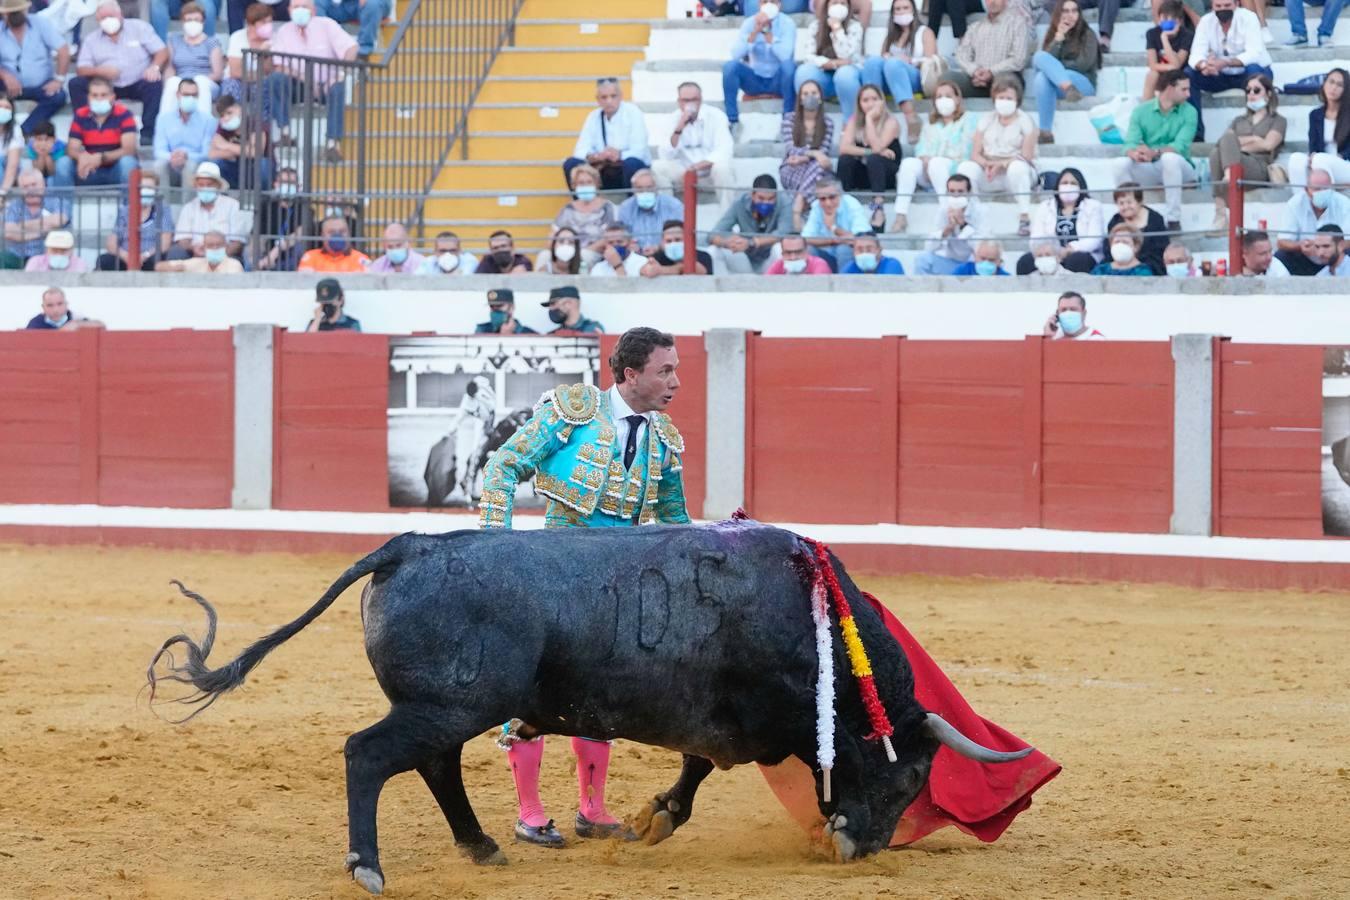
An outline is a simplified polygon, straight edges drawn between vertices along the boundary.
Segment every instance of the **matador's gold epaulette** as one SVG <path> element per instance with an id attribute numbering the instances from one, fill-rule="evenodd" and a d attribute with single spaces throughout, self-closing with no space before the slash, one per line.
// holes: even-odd
<path id="1" fill-rule="evenodd" d="M 683 454 L 685 450 L 684 440 L 669 415 L 661 412 L 656 412 L 656 432 L 660 440 L 668 446 L 670 450 L 678 454 Z"/>
<path id="2" fill-rule="evenodd" d="M 573 425 L 584 425 L 594 420 L 599 410 L 600 391 L 592 385 L 579 384 L 561 385 L 548 392 L 541 398 L 540 405 L 550 401 L 558 415 L 566 422 Z"/>

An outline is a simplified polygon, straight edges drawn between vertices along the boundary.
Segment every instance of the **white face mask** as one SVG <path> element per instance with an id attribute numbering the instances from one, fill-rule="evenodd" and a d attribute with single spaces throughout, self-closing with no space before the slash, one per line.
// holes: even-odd
<path id="1" fill-rule="evenodd" d="M 1009 98 L 999 98 L 994 101 L 994 106 L 995 110 L 999 116 L 1004 118 L 1012 116 L 1016 111 L 1017 107 L 1016 100 Z"/>
<path id="2" fill-rule="evenodd" d="M 939 115 L 943 117 L 947 117 L 953 115 L 956 109 L 957 104 L 954 98 L 947 96 L 939 96 L 934 102 L 935 107 Z"/>
<path id="3" fill-rule="evenodd" d="M 458 267 L 460 260 L 459 256 L 455 253 L 448 251 L 440 253 L 437 257 L 437 266 L 444 272 L 449 272 L 453 271 Z"/>
<path id="4" fill-rule="evenodd" d="M 779 14 L 779 5 L 772 3 L 765 3 L 761 5 L 760 10 L 768 19 L 773 19 Z"/>
<path id="5" fill-rule="evenodd" d="M 110 16 L 99 19 L 99 24 L 102 31 L 109 36 L 115 35 L 122 29 L 122 20 L 114 16 Z"/>
<path id="6" fill-rule="evenodd" d="M 1058 260 L 1052 255 L 1036 256 L 1034 260 L 1036 269 L 1043 275 L 1050 275 L 1056 273 L 1059 268 Z"/>
<path id="7" fill-rule="evenodd" d="M 204 23 L 193 20 L 181 23 L 183 32 L 187 37 L 194 38 L 200 36 L 204 30 Z"/>
<path id="8" fill-rule="evenodd" d="M 1116 262 L 1121 263 L 1129 262 L 1134 258 L 1135 254 L 1133 246 L 1128 243 L 1116 242 L 1111 244 L 1110 251 L 1112 259 Z"/>
<path id="9" fill-rule="evenodd" d="M 828 7 L 828 14 L 829 18 L 842 22 L 848 18 L 849 8 L 846 4 L 833 4 Z"/>
<path id="10" fill-rule="evenodd" d="M 1168 275 L 1175 278 L 1184 278 L 1189 277 L 1189 264 L 1185 262 L 1168 263 L 1165 268 Z"/>
<path id="11" fill-rule="evenodd" d="M 1079 187 L 1061 187 L 1058 191 L 1059 198 L 1066 204 L 1075 204 L 1081 196 Z"/>
<path id="12" fill-rule="evenodd" d="M 965 209 L 968 204 L 968 198 L 964 195 L 949 195 L 946 200 L 948 207 L 955 209 Z"/>
<path id="13" fill-rule="evenodd" d="M 910 25 L 914 20 L 915 16 L 911 13 L 896 13 L 893 17 L 894 23 L 903 27 Z"/>
<path id="14" fill-rule="evenodd" d="M 575 244 L 567 243 L 556 244 L 553 250 L 553 258 L 560 262 L 570 262 L 575 256 L 576 252 L 576 248 Z"/>

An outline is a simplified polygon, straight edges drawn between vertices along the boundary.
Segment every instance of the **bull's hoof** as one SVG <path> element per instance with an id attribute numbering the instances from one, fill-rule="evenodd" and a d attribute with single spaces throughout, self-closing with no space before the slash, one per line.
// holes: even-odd
<path id="1" fill-rule="evenodd" d="M 827 848 L 836 862 L 851 862 L 859 857 L 858 844 L 845 832 L 848 822 L 846 817 L 837 813 L 827 821 L 824 830 L 824 836 Z"/>
<path id="2" fill-rule="evenodd" d="M 646 831 L 641 838 L 649 845 L 654 845 L 663 841 L 671 836 L 675 829 L 674 819 L 670 811 L 662 810 L 653 815 Z"/>
<path id="3" fill-rule="evenodd" d="M 460 852 L 469 858 L 474 864 L 486 866 L 503 866 L 508 864 L 507 858 L 494 841 L 487 837 L 483 842 L 475 844 L 465 844 L 459 845 Z"/>
<path id="4" fill-rule="evenodd" d="M 354 852 L 349 852 L 344 862 L 345 869 L 351 874 L 352 878 L 370 893 L 377 896 L 383 894 L 384 884 L 384 877 L 378 866 L 367 866 L 359 865 L 361 859 L 360 855 Z"/>
<path id="5" fill-rule="evenodd" d="M 575 819 L 574 826 L 577 837 L 592 839 L 608 839 L 628 841 L 636 841 L 638 837 L 631 828 L 622 823 L 606 823 L 594 822 L 578 812 Z"/>
<path id="6" fill-rule="evenodd" d="M 676 827 L 676 823 L 673 813 L 678 811 L 678 803 L 657 796 L 647 803 L 637 816 L 633 825 L 635 836 L 649 845 L 660 843 L 672 835 Z"/>

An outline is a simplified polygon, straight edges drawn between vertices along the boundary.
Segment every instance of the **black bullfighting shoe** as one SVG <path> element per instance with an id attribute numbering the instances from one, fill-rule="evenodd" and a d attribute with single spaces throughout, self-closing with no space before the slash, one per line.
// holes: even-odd
<path id="1" fill-rule="evenodd" d="M 578 811 L 575 821 L 575 830 L 578 837 L 585 838 L 591 838 L 614 839 L 628 841 L 637 841 L 638 837 L 631 828 L 622 823 L 608 824 L 593 822 Z"/>
<path id="2" fill-rule="evenodd" d="M 541 826 L 530 826 L 520 820 L 516 822 L 515 833 L 515 840 L 552 848 L 561 848 L 565 846 L 565 839 L 551 819 Z"/>

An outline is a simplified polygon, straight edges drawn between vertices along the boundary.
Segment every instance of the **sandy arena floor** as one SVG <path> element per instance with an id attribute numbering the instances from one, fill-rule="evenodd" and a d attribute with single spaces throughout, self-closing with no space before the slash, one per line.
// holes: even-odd
<path id="1" fill-rule="evenodd" d="M 1155 587 L 908 578 L 861 580 L 894 608 L 980 711 L 1037 744 L 1066 766 L 1001 840 L 989 846 L 948 828 L 911 848 L 843 867 L 816 860 L 752 766 L 712 774 L 691 823 L 660 847 L 586 843 L 561 852 L 511 844 L 514 796 L 503 756 L 483 737 L 466 747 L 466 781 L 480 817 L 513 862 L 505 869 L 478 869 L 459 857 L 440 812 L 415 773 L 391 781 L 381 803 L 381 849 L 390 897 L 626 898 L 631 897 L 1090 897 L 1350 897 L 1350 697 L 1350 597 L 1285 593 L 1219 593 Z M 349 558 L 0 546 L 6 590 L 0 598 L 0 897 L 365 897 L 341 870 L 346 840 L 342 746 L 347 735 L 375 721 L 387 708 L 364 658 L 355 588 L 307 631 L 268 658 L 247 686 L 184 727 L 155 719 L 138 694 L 153 647 L 183 625 L 199 636 L 204 617 L 166 583 L 177 576 L 217 604 L 223 624 L 213 661 L 222 663 L 255 637 L 306 608 L 348 563 Z M 669 751 L 620 743 L 615 749 L 610 806 L 628 814 L 675 779 L 678 757 Z M 545 757 L 545 797 L 561 822 L 576 809 L 567 741 L 554 739 Z"/>

